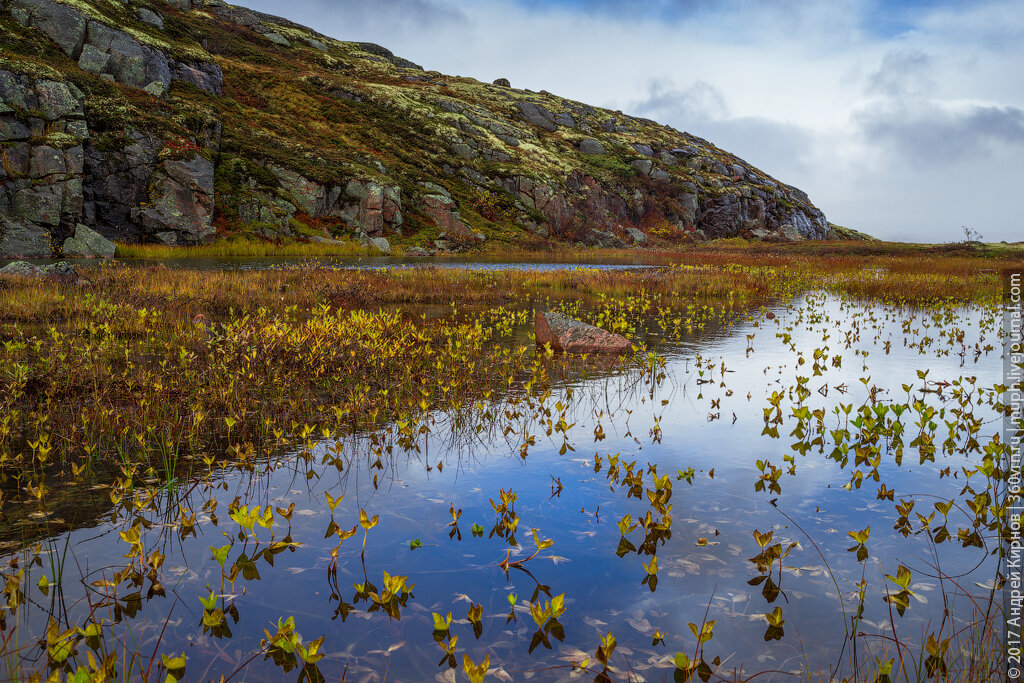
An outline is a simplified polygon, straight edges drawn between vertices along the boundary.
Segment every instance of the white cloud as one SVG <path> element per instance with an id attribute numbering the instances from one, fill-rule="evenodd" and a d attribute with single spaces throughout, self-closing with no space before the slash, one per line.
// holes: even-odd
<path id="1" fill-rule="evenodd" d="M 892 14 L 888 4 L 873 0 L 758 3 L 741 0 L 663 0 L 648 3 L 589 0 L 574 8 L 563 3 L 466 0 L 242 0 L 254 8 L 286 16 L 340 39 L 375 41 L 429 69 L 487 80 L 508 77 L 516 88 L 544 89 L 585 102 L 647 116 L 706 138 L 783 180 L 804 189 L 831 220 L 890 238 L 942 241 L 959 238 L 960 225 L 969 225 L 990 239 L 1022 239 L 1024 231 L 1012 224 L 1014 180 L 1024 176 L 1024 144 L 1021 140 L 1024 92 L 1017 84 L 1024 67 L 1024 17 L 1018 0 L 935 4 Z"/>

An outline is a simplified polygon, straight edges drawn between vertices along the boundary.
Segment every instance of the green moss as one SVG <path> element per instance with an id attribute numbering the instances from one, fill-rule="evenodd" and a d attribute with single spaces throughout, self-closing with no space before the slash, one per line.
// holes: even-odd
<path id="1" fill-rule="evenodd" d="M 33 136 L 30 140 L 30 144 L 35 145 L 45 145 L 56 148 L 63 149 L 74 147 L 81 144 L 82 140 L 77 136 L 67 133 L 52 131 L 37 136 Z"/>
<path id="2" fill-rule="evenodd" d="M 878 239 L 865 233 L 843 226 L 832 223 L 829 223 L 829 226 L 838 239 L 854 241 L 877 242 Z"/>

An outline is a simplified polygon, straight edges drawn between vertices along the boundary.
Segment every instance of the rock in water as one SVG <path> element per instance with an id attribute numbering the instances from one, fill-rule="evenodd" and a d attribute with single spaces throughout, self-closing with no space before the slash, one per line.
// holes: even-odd
<path id="1" fill-rule="evenodd" d="M 535 337 L 538 345 L 549 344 L 553 350 L 569 353 L 591 354 L 596 353 L 623 354 L 631 350 L 631 342 L 622 336 L 576 320 L 556 311 L 538 312 L 535 319 Z"/>

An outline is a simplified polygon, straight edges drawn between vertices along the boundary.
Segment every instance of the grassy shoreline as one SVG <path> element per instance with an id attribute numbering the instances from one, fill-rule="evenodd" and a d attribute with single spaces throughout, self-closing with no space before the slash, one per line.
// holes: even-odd
<path id="1" fill-rule="evenodd" d="M 734 238 L 682 244 L 662 244 L 641 248 L 612 248 L 580 247 L 563 243 L 541 242 L 520 246 L 492 243 L 473 246 L 465 252 L 439 253 L 422 259 L 427 263 L 434 259 L 467 258 L 516 260 L 528 262 L 540 260 L 622 262 L 668 262 L 728 255 L 739 259 L 758 256 L 793 257 L 801 256 L 848 257 L 942 257 L 1024 261 L 1024 243 L 948 243 L 936 244 L 872 241 L 826 241 L 810 240 L 792 243 L 775 243 Z M 311 258 L 381 256 L 381 252 L 353 241 L 313 242 L 279 242 L 242 238 L 234 238 L 201 245 L 180 246 L 118 243 L 116 257 L 126 259 L 229 258 Z M 400 241 L 392 245 L 396 257 L 403 257 L 403 247 Z"/>

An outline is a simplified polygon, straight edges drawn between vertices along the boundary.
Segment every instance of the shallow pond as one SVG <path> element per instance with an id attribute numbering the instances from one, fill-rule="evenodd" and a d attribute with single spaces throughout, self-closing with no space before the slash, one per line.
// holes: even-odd
<path id="1" fill-rule="evenodd" d="M 80 497 L 75 530 L 44 539 L 40 565 L 23 567 L 27 605 L 5 631 L 27 644 L 43 634 L 52 615 L 64 626 L 100 622 L 120 653 L 137 653 L 136 675 L 159 671 L 163 661 L 187 680 L 299 678 L 302 664 L 285 647 L 263 648 L 288 617 L 306 644 L 324 636 L 317 668 L 327 680 L 374 681 L 467 680 L 463 656 L 476 665 L 486 658 L 496 680 L 670 680 L 679 675 L 677 651 L 727 677 L 764 672 L 763 679 L 865 675 L 902 655 L 910 672 L 925 665 L 927 635 L 951 639 L 945 660 L 951 667 L 991 596 L 997 542 L 985 504 L 997 505 L 999 484 L 982 473 L 984 450 L 1003 426 L 993 389 L 1001 380 L 999 326 L 992 309 L 916 310 L 812 294 L 782 308 L 736 316 L 699 332 L 651 334 L 650 347 L 662 357 L 619 368 L 587 361 L 552 380 L 550 393 L 523 389 L 474 405 L 458 416 L 438 414 L 338 441 L 309 439 L 308 447 L 256 463 L 254 471 L 227 469 L 135 495 L 141 527 L 99 486 L 91 503 Z M 161 566 L 144 563 L 136 580 L 119 575 L 133 546 L 163 555 Z M 45 644 L 20 651 L 28 669 L 46 664 Z M 529 344 L 529 328 L 520 324 L 498 343 Z M 7 507 L 7 546 L 20 528 L 18 509 Z M 384 591 L 393 576 L 406 577 L 407 594 L 391 581 L 393 600 Z M 185 672 L 159 657 L 185 655 Z"/>

